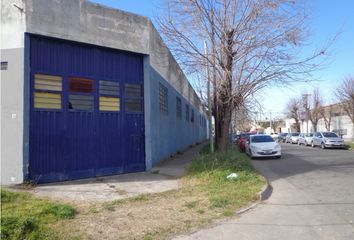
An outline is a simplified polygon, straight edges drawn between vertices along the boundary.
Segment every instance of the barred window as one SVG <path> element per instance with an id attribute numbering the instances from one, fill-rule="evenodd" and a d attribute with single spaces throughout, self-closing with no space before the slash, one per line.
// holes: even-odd
<path id="1" fill-rule="evenodd" d="M 167 115 L 168 113 L 168 89 L 160 83 L 159 84 L 159 106 L 160 112 Z"/>
<path id="2" fill-rule="evenodd" d="M 193 124 L 194 120 L 194 110 L 192 108 L 191 113 L 191 121 Z"/>
<path id="3" fill-rule="evenodd" d="M 182 119 L 182 106 L 181 99 L 178 97 L 176 97 L 176 118 L 180 120 Z"/>

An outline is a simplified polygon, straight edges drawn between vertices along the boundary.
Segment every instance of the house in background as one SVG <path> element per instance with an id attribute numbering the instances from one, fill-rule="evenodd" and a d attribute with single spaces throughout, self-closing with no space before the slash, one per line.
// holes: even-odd
<path id="1" fill-rule="evenodd" d="M 81 0 L 22 0 L 2 0 L 1 18 L 1 184 L 16 184 L 28 180 L 39 182 L 52 182 L 148 170 L 162 160 L 198 142 L 204 141 L 207 136 L 207 122 L 205 112 L 197 95 L 149 19 L 144 17 Z"/>
<path id="2" fill-rule="evenodd" d="M 336 133 L 340 136 L 346 141 L 354 141 L 354 125 L 348 115 L 344 112 L 339 103 L 328 105 L 323 107 L 325 114 L 324 114 L 326 118 L 320 118 L 317 125 L 317 131 L 331 131 Z M 300 126 L 301 132 L 307 133 L 308 132 L 314 132 L 315 130 L 311 121 L 309 120 L 300 120 Z M 281 131 L 288 132 L 294 132 L 296 128 L 294 127 L 295 123 L 295 119 L 285 119 L 285 128 Z"/>

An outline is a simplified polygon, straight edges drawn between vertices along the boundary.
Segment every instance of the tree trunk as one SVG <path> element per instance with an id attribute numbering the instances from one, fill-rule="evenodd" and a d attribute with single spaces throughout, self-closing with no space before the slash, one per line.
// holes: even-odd
<path id="1" fill-rule="evenodd" d="M 225 73 L 223 81 L 220 87 L 219 96 L 220 104 L 218 108 L 219 116 L 219 121 L 221 125 L 220 134 L 218 144 L 220 152 L 224 152 L 228 149 L 229 135 L 229 129 L 231 121 L 233 107 L 232 88 L 232 84 L 233 62 L 234 61 L 233 54 L 233 43 L 234 29 L 232 29 L 226 33 L 226 48 L 225 55 L 226 59 L 225 60 L 226 64 L 223 66 Z"/>
<path id="2" fill-rule="evenodd" d="M 232 106 L 229 104 L 223 104 L 222 108 L 223 116 L 223 117 L 219 119 L 221 126 L 219 138 L 219 151 L 224 152 L 228 149 L 229 141 L 229 129 L 231 121 L 231 116 Z"/>

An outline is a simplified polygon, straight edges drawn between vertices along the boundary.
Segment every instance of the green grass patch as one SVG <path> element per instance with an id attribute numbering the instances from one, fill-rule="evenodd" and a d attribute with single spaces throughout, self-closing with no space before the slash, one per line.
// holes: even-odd
<path id="1" fill-rule="evenodd" d="M 255 200 L 256 194 L 265 183 L 262 177 L 260 177 L 251 164 L 248 156 L 240 152 L 235 148 L 231 148 L 225 153 L 216 152 L 211 154 L 209 150 L 209 145 L 206 145 L 201 151 L 199 156 L 193 161 L 191 163 L 188 168 L 188 177 L 195 185 L 194 187 L 203 192 L 209 197 L 210 207 L 213 208 L 220 208 L 233 210 L 238 208 L 250 201 Z M 228 180 L 227 176 L 232 173 L 237 173 L 238 177 L 232 180 Z"/>
<path id="2" fill-rule="evenodd" d="M 1 204 L 2 202 L 1 211 L 1 239 L 9 239 L 13 240 L 22 239 L 54 239 L 55 233 L 51 226 L 61 220 L 74 218 L 76 212 L 74 208 L 67 204 L 61 204 L 52 202 L 48 200 L 33 197 L 31 194 L 27 193 L 9 191 L 5 189 L 1 189 Z"/>

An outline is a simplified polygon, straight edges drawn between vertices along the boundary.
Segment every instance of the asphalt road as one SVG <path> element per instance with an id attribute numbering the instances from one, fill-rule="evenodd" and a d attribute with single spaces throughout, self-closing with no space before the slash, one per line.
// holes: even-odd
<path id="1" fill-rule="evenodd" d="M 268 178 L 273 188 L 271 196 L 252 210 L 232 219 L 220 222 L 208 229 L 201 230 L 187 236 L 181 236 L 175 239 L 203 239 L 268 240 L 353 240 L 354 236 L 354 151 L 323 149 L 286 144 L 282 144 L 282 159 L 253 160 L 254 165 L 262 174 Z"/>

